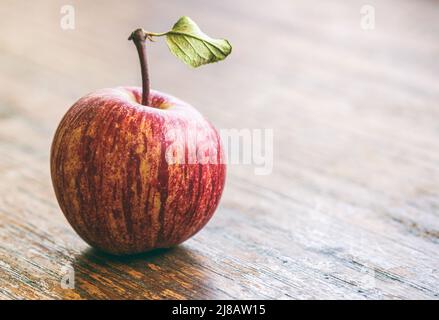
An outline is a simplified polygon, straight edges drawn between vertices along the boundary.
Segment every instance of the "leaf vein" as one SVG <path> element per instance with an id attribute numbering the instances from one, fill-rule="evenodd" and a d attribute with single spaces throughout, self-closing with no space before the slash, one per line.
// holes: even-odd
<path id="1" fill-rule="evenodd" d="M 185 33 L 186 32 L 175 31 L 171 30 L 170 32 L 169 30 L 169 34 L 175 34 L 189 37 L 194 38 L 203 42 L 203 43 L 207 41 L 206 40 L 191 34 Z M 224 52 L 222 48 L 219 46 L 213 43 L 209 43 L 213 46 L 220 51 L 225 55 L 227 55 L 227 52 Z M 225 41 L 228 43 L 225 39 L 224 41 Z"/>
<path id="2" fill-rule="evenodd" d="M 191 60 L 191 56 L 178 44 L 179 43 L 175 41 L 172 37 L 168 37 L 168 39 L 170 39 L 179 50 L 187 57 Z"/>
<path id="3" fill-rule="evenodd" d="M 205 60 L 209 60 L 209 59 L 203 56 L 198 52 L 201 50 L 196 50 L 198 49 L 194 47 L 192 43 L 188 40 L 186 36 L 183 36 L 183 40 L 184 38 L 186 42 L 190 44 L 189 45 L 193 48 L 195 53 L 201 58 Z M 206 48 L 208 46 L 203 42 L 203 44 Z"/>

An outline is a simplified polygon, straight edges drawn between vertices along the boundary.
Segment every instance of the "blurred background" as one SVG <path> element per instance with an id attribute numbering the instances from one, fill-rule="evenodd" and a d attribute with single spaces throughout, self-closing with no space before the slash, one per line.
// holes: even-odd
<path id="1" fill-rule="evenodd" d="M 218 213 L 206 229 L 186 245 L 190 253 L 211 269 L 194 268 L 191 272 L 204 275 L 191 284 L 198 290 L 173 288 L 174 295 L 162 291 L 148 297 L 153 288 L 144 285 L 137 290 L 141 297 L 344 298 L 429 298 L 438 296 L 439 178 L 439 2 L 431 0 L 329 1 L 292 0 L 254 1 L 246 0 L 196 1 L 36 1 L 2 0 L 0 4 L 0 209 L 2 245 L 1 251 L 11 268 L 3 267 L 4 296 L 62 297 L 66 293 L 54 288 L 61 263 L 81 260 L 80 269 L 85 270 L 96 261 L 93 255 L 80 255 L 86 247 L 70 229 L 57 206 L 51 187 L 48 166 L 49 148 L 54 131 L 64 113 L 80 97 L 99 88 L 141 84 L 138 57 L 133 43 L 127 40 L 130 32 L 139 27 L 156 32 L 168 31 L 179 16 L 188 15 L 210 36 L 229 39 L 234 51 L 225 61 L 195 69 L 189 68 L 170 54 L 163 38 L 147 45 L 152 87 L 176 96 L 192 104 L 218 128 L 274 129 L 274 168 L 269 176 L 254 175 L 254 166 L 229 166 L 227 186 Z M 30 242 L 44 257 L 49 269 L 36 271 L 29 263 Z M 63 5 L 74 6 L 75 29 L 62 30 Z M 14 269 L 33 269 L 36 284 L 27 286 L 10 272 Z M 92 280 L 80 277 L 75 298 L 92 296 L 94 291 L 87 286 Z M 364 271 L 372 277 L 373 287 L 362 288 Z M 134 264 L 137 271 L 160 280 L 160 274 L 151 274 Z M 54 246 L 41 241 L 48 237 L 63 245 Z M 42 278 L 50 284 L 47 292 L 38 283 Z M 108 271 L 106 279 L 118 276 Z M 29 237 L 27 229 L 37 230 Z M 112 295 L 101 292 L 101 298 Z"/>

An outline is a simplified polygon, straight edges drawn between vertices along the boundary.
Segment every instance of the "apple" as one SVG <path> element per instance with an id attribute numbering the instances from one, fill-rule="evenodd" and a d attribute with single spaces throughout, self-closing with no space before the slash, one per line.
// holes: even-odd
<path id="1" fill-rule="evenodd" d="M 99 90 L 82 97 L 67 111 L 56 130 L 51 149 L 51 174 L 54 190 L 61 209 L 68 221 L 81 238 L 93 247 L 116 255 L 140 253 L 158 248 L 167 248 L 180 244 L 201 230 L 212 217 L 219 203 L 225 182 L 226 168 L 223 159 L 223 149 L 218 131 L 192 106 L 172 96 L 149 88 L 149 84 L 144 41 L 149 38 L 138 29 L 129 37 L 135 42 L 141 63 L 142 87 L 121 87 Z"/>
<path id="2" fill-rule="evenodd" d="M 141 88 L 116 88 L 97 91 L 82 98 L 72 106 L 62 120 L 55 134 L 51 154 L 51 171 L 54 189 L 61 208 L 67 219 L 79 235 L 92 246 L 114 254 L 123 254 L 143 252 L 155 248 L 165 248 L 179 244 L 199 231 L 212 216 L 219 202 L 224 185 L 226 168 L 223 163 L 221 141 L 217 131 L 195 108 L 173 97 L 156 91 L 152 91 L 150 107 L 140 104 Z M 203 158 L 193 157 L 195 163 L 174 163 L 175 157 L 167 156 L 167 152 L 182 150 L 188 158 L 194 147 L 213 153 L 217 160 L 204 163 Z M 176 133 L 196 138 L 174 137 Z"/>

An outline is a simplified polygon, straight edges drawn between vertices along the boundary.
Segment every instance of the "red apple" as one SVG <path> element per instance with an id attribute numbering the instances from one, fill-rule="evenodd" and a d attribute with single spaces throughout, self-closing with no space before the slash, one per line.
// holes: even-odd
<path id="1" fill-rule="evenodd" d="M 69 109 L 56 131 L 51 150 L 51 174 L 54 188 L 60 206 L 68 221 L 80 236 L 92 246 L 114 254 L 127 254 L 143 252 L 156 248 L 165 248 L 179 244 L 195 234 L 209 221 L 218 205 L 224 187 L 226 167 L 222 160 L 223 152 L 218 132 L 195 108 L 171 96 L 155 91 L 149 93 L 149 107 L 141 104 L 142 88 L 120 87 L 97 91 L 82 98 Z"/>
<path id="2" fill-rule="evenodd" d="M 183 61 L 195 67 L 204 64 L 223 60 L 232 50 L 227 40 L 213 39 L 204 34 L 189 17 L 181 17 L 172 30 L 165 33 L 151 33 L 138 28 L 128 38 L 135 43 L 141 64 L 142 88 L 122 87 L 97 91 L 82 98 L 69 109 L 56 130 L 51 150 L 51 176 L 57 199 L 66 218 L 81 237 L 92 246 L 114 254 L 128 254 L 144 252 L 156 248 L 166 248 L 179 244 L 195 234 L 209 221 L 218 205 L 224 187 L 226 170 L 220 136 L 214 127 L 193 107 L 169 95 L 150 90 L 145 41 L 154 37 L 167 36 L 169 49 Z"/>

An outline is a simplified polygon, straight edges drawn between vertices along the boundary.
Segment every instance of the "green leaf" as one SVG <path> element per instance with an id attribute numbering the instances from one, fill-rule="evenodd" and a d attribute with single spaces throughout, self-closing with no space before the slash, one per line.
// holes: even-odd
<path id="1" fill-rule="evenodd" d="M 183 16 L 176 22 L 171 31 L 166 32 L 166 42 L 171 52 L 178 58 L 191 67 L 198 67 L 205 64 L 221 61 L 227 57 L 231 52 L 232 48 L 229 42 L 224 39 L 214 39 L 202 32 L 195 22 L 188 17 Z"/>

